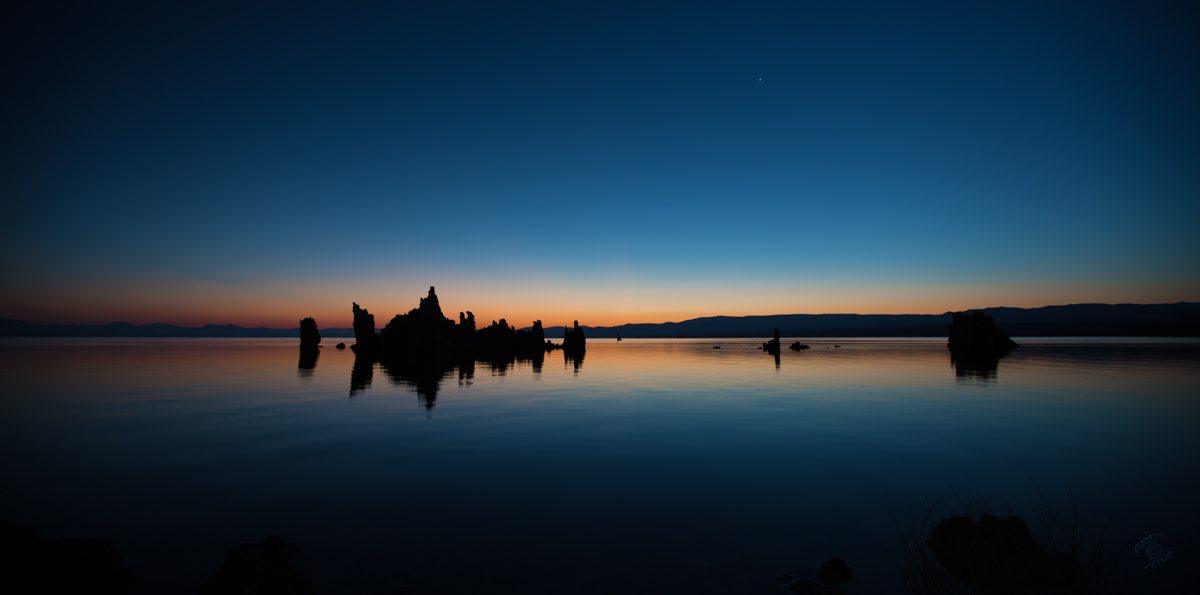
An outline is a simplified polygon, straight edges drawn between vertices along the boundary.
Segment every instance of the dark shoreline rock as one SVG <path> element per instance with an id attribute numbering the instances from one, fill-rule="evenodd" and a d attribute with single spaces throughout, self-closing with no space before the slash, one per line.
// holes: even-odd
<path id="1" fill-rule="evenodd" d="M 845 591 L 837 587 L 853 579 L 853 572 L 843 559 L 835 557 L 820 564 L 818 579 L 824 584 L 819 584 L 809 579 L 799 580 L 789 584 L 789 590 L 804 595 L 845 595 Z M 778 578 L 786 576 L 790 578 L 791 574 L 785 573 Z"/>
<path id="2" fill-rule="evenodd" d="M 123 595 L 131 590 L 136 581 L 135 573 L 123 565 L 121 555 L 110 539 L 93 539 L 63 538 L 45 541 L 39 540 L 33 528 L 28 526 L 16 526 L 0 519 L 0 593 L 43 593 L 51 595 L 81 593 L 104 595 Z"/>
<path id="3" fill-rule="evenodd" d="M 294 561 L 299 552 L 297 547 L 287 542 L 277 535 L 271 535 L 256 543 L 243 543 L 231 551 L 219 571 L 200 587 L 199 595 L 241 595 L 260 594 L 283 595 L 314 595 L 308 573 L 295 565 Z"/>
<path id="4" fill-rule="evenodd" d="M 819 578 L 822 583 L 832 587 L 836 587 L 853 579 L 853 573 L 844 560 L 839 557 L 834 557 L 827 561 L 820 564 L 819 571 Z"/>
<path id="5" fill-rule="evenodd" d="M 943 519 L 932 530 L 926 542 L 937 559 L 952 577 L 983 593 L 1026 593 L 1040 586 L 1055 590 L 1068 590 L 1078 579 L 1079 563 L 1072 554 L 1058 553 L 1048 556 L 1032 535 L 1027 525 L 1021 517 L 1011 516 L 1002 520 L 995 516 L 984 514 L 977 522 L 968 516 L 953 516 Z"/>

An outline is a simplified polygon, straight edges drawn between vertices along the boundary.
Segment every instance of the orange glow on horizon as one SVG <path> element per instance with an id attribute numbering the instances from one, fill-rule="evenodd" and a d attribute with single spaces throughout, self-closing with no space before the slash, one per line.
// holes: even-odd
<path id="1" fill-rule="evenodd" d="M 577 320 L 584 326 L 615 326 L 623 324 L 676 322 L 701 317 L 841 313 L 874 314 L 940 314 L 949 311 L 1001 306 L 1030 308 L 1069 303 L 1168 303 L 1200 300 L 1200 283 L 1167 285 L 1135 284 L 1044 285 L 1032 284 L 918 286 L 825 284 L 802 287 L 783 285 L 746 289 L 744 285 L 712 282 L 648 287 L 631 283 L 559 284 L 541 280 L 491 282 L 433 279 L 444 315 L 457 321 L 459 311 L 472 311 L 480 328 L 502 318 L 520 329 L 539 319 L 546 326 L 568 325 Z M 173 279 L 155 282 L 99 283 L 83 286 L 43 285 L 20 294 L 4 294 L 0 300 L 0 316 L 41 324 L 104 324 L 117 321 L 138 325 L 160 323 L 191 327 L 231 324 L 243 327 L 295 328 L 303 317 L 314 317 L 320 329 L 352 327 L 351 303 L 356 302 L 373 314 L 380 329 L 395 315 L 413 310 L 427 293 L 430 283 L 406 282 L 268 282 L 250 287 Z"/>
<path id="2" fill-rule="evenodd" d="M 654 324 L 720 315 L 740 317 L 747 315 L 842 313 L 873 314 L 936 314 L 963 309 L 1004 306 L 1031 308 L 1069 303 L 1102 302 L 1158 303 L 1197 300 L 1185 292 L 1154 292 L 1148 288 L 1107 292 L 1020 287 L 912 288 L 873 288 L 867 289 L 815 288 L 799 300 L 786 297 L 795 292 L 763 292 L 748 296 L 669 289 L 593 292 L 587 288 L 562 290 L 464 288 L 453 283 L 437 292 L 445 316 L 457 321 L 459 312 L 472 311 L 479 328 L 503 318 L 516 327 L 530 326 L 538 319 L 546 326 L 570 325 L 574 319 L 587 326 L 615 326 L 625 324 Z M 382 328 L 395 315 L 416 307 L 427 291 L 408 288 L 329 288 L 296 293 L 293 289 L 252 292 L 237 288 L 174 286 L 145 290 L 92 290 L 88 292 L 48 292 L 22 303 L 0 303 L 1 316 L 41 324 L 106 324 L 116 320 L 137 325 L 157 323 L 192 326 L 232 324 L 247 327 L 269 326 L 273 329 L 294 329 L 302 318 L 313 317 L 321 330 L 353 326 L 349 303 L 356 302 L 376 316 L 376 327 Z"/>

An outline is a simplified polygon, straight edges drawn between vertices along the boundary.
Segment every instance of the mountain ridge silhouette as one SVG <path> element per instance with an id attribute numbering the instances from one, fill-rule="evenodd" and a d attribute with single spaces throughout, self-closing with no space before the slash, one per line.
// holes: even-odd
<path id="1" fill-rule="evenodd" d="M 724 338 L 772 336 L 773 330 L 778 327 L 784 337 L 947 337 L 952 315 L 947 312 L 942 314 L 796 314 L 700 317 L 677 322 L 638 323 L 610 326 L 580 326 L 589 338 L 615 338 L 619 332 L 623 338 Z M 994 317 L 998 329 L 1011 336 L 1165 336 L 1188 337 L 1200 336 L 1200 302 L 1180 302 L 1168 304 L 1101 304 L 1095 303 L 1056 305 L 1033 308 L 994 307 L 962 310 L 967 313 L 983 312 Z M 282 329 L 211 324 L 200 327 L 187 327 L 158 323 L 135 325 L 125 322 L 114 322 L 102 325 L 68 324 L 36 324 L 0 317 L 0 337 L 111 337 L 181 338 L 194 337 L 227 338 L 300 338 L 300 328 Z M 321 328 L 321 336 L 331 338 L 353 338 L 354 328 Z M 546 338 L 555 339 L 563 337 L 564 326 L 544 328 Z"/>

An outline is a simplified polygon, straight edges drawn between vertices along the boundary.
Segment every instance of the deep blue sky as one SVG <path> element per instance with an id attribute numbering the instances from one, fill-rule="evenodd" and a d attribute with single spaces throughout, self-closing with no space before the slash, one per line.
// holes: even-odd
<path id="1" fill-rule="evenodd" d="M 222 6 L 8 7 L 2 20 L 5 80 L 0 185 L 5 207 L 0 315 L 42 322 L 166 322 L 288 325 L 309 314 L 325 326 L 345 326 L 352 299 L 385 317 L 411 307 L 434 284 L 447 310 L 473 309 L 481 318 L 578 318 L 587 325 L 676 320 L 702 315 L 813 312 L 932 312 L 988 306 L 1040 306 L 1054 303 L 1200 301 L 1200 11 L 1197 4 L 1003 3 L 614 3 L 481 4 L 432 2 L 400 6 Z"/>

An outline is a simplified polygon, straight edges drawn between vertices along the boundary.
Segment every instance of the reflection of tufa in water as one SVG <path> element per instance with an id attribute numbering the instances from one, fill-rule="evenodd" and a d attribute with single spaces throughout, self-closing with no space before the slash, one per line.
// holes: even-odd
<path id="1" fill-rule="evenodd" d="M 951 352 L 951 362 L 955 370 L 956 377 L 961 381 L 971 382 L 975 381 L 985 384 L 991 384 L 997 381 L 1000 357 L 982 355 L 961 357 Z"/>
<path id="2" fill-rule="evenodd" d="M 320 353 L 320 349 L 302 349 L 299 354 L 298 371 L 298 377 L 306 381 L 312 378 Z"/>
<path id="3" fill-rule="evenodd" d="M 372 383 L 373 376 L 376 360 L 367 355 L 356 354 L 351 373 L 351 383 L 349 396 L 353 397 L 364 392 Z"/>

